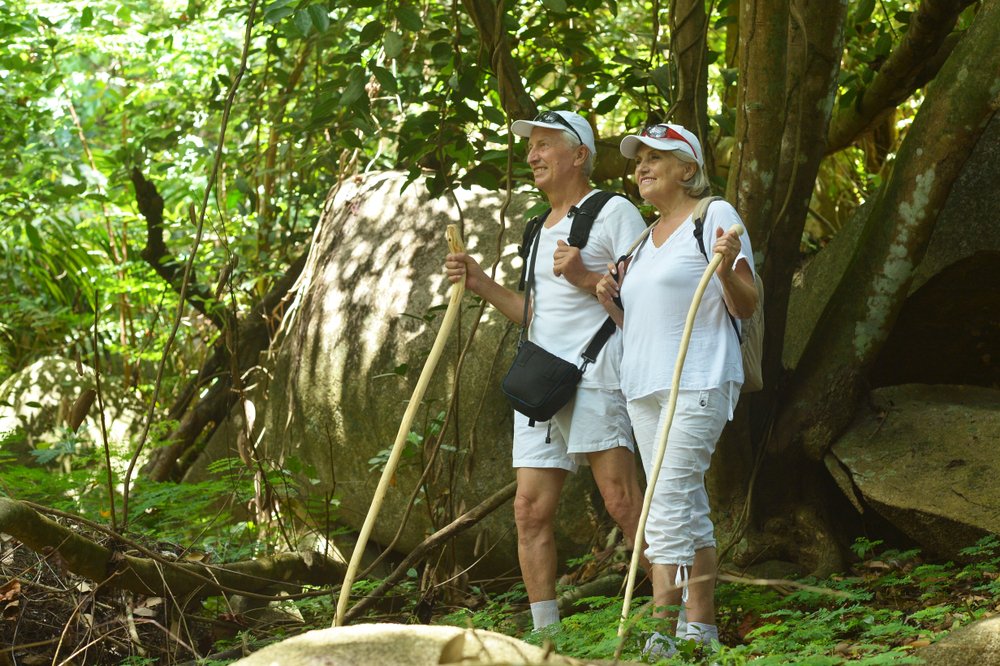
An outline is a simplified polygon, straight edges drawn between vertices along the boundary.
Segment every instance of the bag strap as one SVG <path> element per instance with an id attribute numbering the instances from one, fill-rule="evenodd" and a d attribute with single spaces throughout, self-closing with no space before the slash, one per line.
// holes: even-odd
<path id="1" fill-rule="evenodd" d="M 704 240 L 704 220 L 706 216 L 709 205 L 713 202 L 723 198 L 718 196 L 704 197 L 697 203 L 692 215 L 694 218 L 694 235 L 697 241 L 699 249 L 709 264 L 710 262 Z M 739 326 L 736 321 L 735 317 L 726 309 L 727 313 L 740 345 L 743 341 Z"/>
<path id="2" fill-rule="evenodd" d="M 519 336 L 518 346 L 525 340 L 527 331 L 529 306 L 531 295 L 531 288 L 534 282 L 534 272 L 538 246 L 540 241 L 540 226 L 539 233 L 536 233 L 532 247 L 530 251 L 530 262 L 524 262 L 527 267 L 527 282 L 524 291 L 524 304 L 521 329 Z"/>
<path id="3" fill-rule="evenodd" d="M 533 239 L 537 238 L 544 222 L 551 211 L 551 207 L 539 215 L 530 219 L 526 224 L 522 239 L 522 243 L 518 246 L 518 253 L 522 260 L 522 269 L 518 289 L 525 292 L 526 286 L 526 280 L 528 269 L 528 260 L 529 254 L 533 254 L 531 247 Z"/>

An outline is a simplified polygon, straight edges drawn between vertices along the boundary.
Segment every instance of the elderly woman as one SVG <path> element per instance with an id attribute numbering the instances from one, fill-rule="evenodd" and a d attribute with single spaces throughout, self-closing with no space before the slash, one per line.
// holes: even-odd
<path id="1" fill-rule="evenodd" d="M 717 441 L 726 422 L 731 419 L 744 380 L 737 320 L 751 316 L 757 302 L 749 238 L 726 231 L 741 220 L 732 205 L 717 200 L 705 211 L 702 246 L 724 257 L 704 294 L 695 322 L 679 386 L 676 408 L 645 531 L 657 617 L 664 618 L 661 629 L 648 638 L 643 654 L 660 657 L 672 655 L 676 648 L 671 625 L 683 603 L 688 627 L 681 637 L 709 644 L 718 640 L 714 604 L 716 549 L 704 479 Z M 621 385 L 648 478 L 670 394 L 673 372 L 691 299 L 708 263 L 696 236 L 692 211 L 710 188 L 700 143 L 696 136 L 678 124 L 658 124 L 623 139 L 619 148 L 624 157 L 635 160 L 635 177 L 641 196 L 656 208 L 659 215 L 647 239 L 639 246 L 628 265 L 609 265 L 610 272 L 598 284 L 597 297 L 623 330 Z M 619 296 L 624 311 L 613 302 Z"/>

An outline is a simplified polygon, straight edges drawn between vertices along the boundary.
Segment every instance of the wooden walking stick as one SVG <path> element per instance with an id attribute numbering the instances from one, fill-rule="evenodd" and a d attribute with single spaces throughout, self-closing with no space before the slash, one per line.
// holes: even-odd
<path id="1" fill-rule="evenodd" d="M 696 289 L 686 319 L 673 374 L 670 395 L 666 409 L 666 418 L 659 433 L 655 460 L 650 468 L 650 477 L 647 482 L 643 505 L 637 528 L 628 576 L 618 631 L 619 642 L 615 652 L 615 658 L 619 659 L 624 643 L 626 621 L 629 613 L 644 536 L 644 532 L 656 484 L 665 454 L 668 437 L 675 411 L 680 380 L 695 318 L 705 290 L 712 276 L 723 259 L 723 255 L 716 252 L 706 268 Z M 730 227 L 729 232 L 743 233 L 743 227 L 737 224 Z"/>
<path id="2" fill-rule="evenodd" d="M 459 313 L 461 299 L 464 292 L 464 279 L 452 284 L 449 303 L 436 338 L 408 404 L 384 470 L 372 500 L 371 505 L 361 530 L 342 584 L 333 626 L 342 626 L 354 577 L 358 570 L 361 558 L 372 530 L 383 500 L 400 458 L 413 420 L 446 343 L 449 333 Z M 464 246 L 456 226 L 449 224 L 445 230 L 450 253 L 459 253 L 464 251 Z"/>

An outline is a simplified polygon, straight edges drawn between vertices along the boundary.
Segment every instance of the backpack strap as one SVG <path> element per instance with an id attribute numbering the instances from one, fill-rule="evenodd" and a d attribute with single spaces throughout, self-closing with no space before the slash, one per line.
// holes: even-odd
<path id="1" fill-rule="evenodd" d="M 706 260 L 710 262 L 706 249 L 704 238 L 704 220 L 707 214 L 708 208 L 711 203 L 722 198 L 718 196 L 711 196 L 699 200 L 692 214 L 694 218 L 694 229 L 693 233 L 697 241 L 700 252 L 702 253 Z M 727 309 L 726 311 L 740 344 L 742 344 L 743 340 L 740 330 L 735 318 Z"/>
<path id="2" fill-rule="evenodd" d="M 568 240 L 569 245 L 582 249 L 587 243 L 591 229 L 598 215 L 608 201 L 617 196 L 625 196 L 619 193 L 598 190 L 591 195 L 579 206 L 571 206 L 567 214 L 573 218 L 573 220 Z"/>

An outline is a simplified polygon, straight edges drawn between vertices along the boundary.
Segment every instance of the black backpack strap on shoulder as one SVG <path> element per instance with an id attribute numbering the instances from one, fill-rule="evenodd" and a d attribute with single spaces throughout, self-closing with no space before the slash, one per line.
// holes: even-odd
<path id="1" fill-rule="evenodd" d="M 704 240 L 704 220 L 707 214 L 708 208 L 712 202 L 723 199 L 718 196 L 712 196 L 702 200 L 696 205 L 694 212 L 695 216 L 693 233 L 697 241 L 699 249 L 708 262 L 709 260 Z"/>
<path id="2" fill-rule="evenodd" d="M 528 257 L 531 252 L 532 242 L 539 234 L 542 226 L 552 209 L 546 209 L 543 213 L 532 218 L 526 223 L 521 243 L 518 247 L 518 253 L 522 260 L 522 269 L 518 287 L 519 291 L 524 291 L 526 287 L 526 282 L 528 270 Z"/>
<path id="3" fill-rule="evenodd" d="M 591 195 L 579 206 L 571 206 L 568 213 L 573 219 L 568 241 L 569 245 L 582 249 L 587 243 L 592 226 L 598 215 L 608 201 L 614 197 L 623 195 L 618 193 L 598 190 Z"/>
<path id="4" fill-rule="evenodd" d="M 711 203 L 722 198 L 718 196 L 712 196 L 699 202 L 696 206 L 695 210 L 694 229 L 694 235 L 697 241 L 700 251 L 708 262 L 710 261 L 706 250 L 704 239 L 704 220 L 707 215 L 708 208 Z M 742 344 L 742 337 L 739 327 L 734 316 L 727 310 L 727 314 L 740 344 Z"/>

